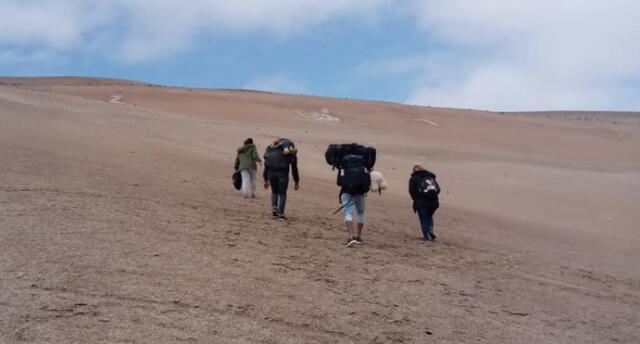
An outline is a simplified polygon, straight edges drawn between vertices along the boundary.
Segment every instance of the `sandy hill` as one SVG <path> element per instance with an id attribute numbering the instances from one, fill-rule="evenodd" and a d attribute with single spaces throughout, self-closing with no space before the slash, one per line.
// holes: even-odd
<path id="1" fill-rule="evenodd" d="M 556 112 L 519 114 L 408 106 L 398 104 L 244 91 L 172 88 L 127 81 L 89 78 L 0 78 L 0 342 L 69 343 L 99 342 L 160 343 L 426 343 L 486 342 L 491 343 L 637 343 L 640 339 L 640 237 L 638 231 L 640 192 L 640 113 Z M 300 149 L 301 191 L 289 191 L 288 223 L 270 220 L 267 193 L 260 189 L 258 200 L 246 201 L 229 184 L 236 149 L 246 137 L 253 137 L 260 151 L 277 136 L 290 137 Z M 378 148 L 378 168 L 390 182 L 388 193 L 368 196 L 365 244 L 351 250 L 340 245 L 345 238 L 340 215 L 330 215 L 338 205 L 335 173 L 325 164 L 323 153 L 329 143 L 355 141 Z M 436 173 L 444 190 L 435 223 L 439 237 L 436 243 L 422 243 L 416 218 L 406 188 L 411 165 L 419 160 Z"/>

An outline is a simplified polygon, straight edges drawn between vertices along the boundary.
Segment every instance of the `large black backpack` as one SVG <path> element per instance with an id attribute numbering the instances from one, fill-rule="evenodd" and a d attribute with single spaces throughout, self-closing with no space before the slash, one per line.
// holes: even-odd
<path id="1" fill-rule="evenodd" d="M 325 153 L 326 162 L 334 168 L 341 168 L 341 164 L 345 156 L 352 155 L 357 155 L 363 157 L 363 164 L 369 171 L 374 167 L 376 160 L 376 149 L 372 147 L 367 147 L 354 143 L 350 144 L 330 144 Z"/>
<path id="2" fill-rule="evenodd" d="M 269 146 L 266 150 L 264 156 L 265 164 L 270 170 L 275 171 L 287 171 L 288 167 L 288 162 L 283 152 L 282 146 L 274 147 Z"/>
<path id="3" fill-rule="evenodd" d="M 371 182 L 369 171 L 366 167 L 363 156 L 350 154 L 343 157 L 342 161 L 340 163 L 340 169 L 338 175 L 338 185 L 342 187 L 343 192 L 351 194 L 364 194 L 368 192 L 370 188 Z"/>

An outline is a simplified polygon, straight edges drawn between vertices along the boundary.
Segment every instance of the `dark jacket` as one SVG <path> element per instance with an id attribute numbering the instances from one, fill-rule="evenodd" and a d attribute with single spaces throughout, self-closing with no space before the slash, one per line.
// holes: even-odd
<path id="1" fill-rule="evenodd" d="M 297 164 L 297 154 L 293 153 L 284 155 L 287 162 L 286 170 L 275 170 L 270 167 L 266 158 L 264 162 L 263 178 L 265 182 L 266 182 L 271 178 L 284 176 L 288 178 L 290 170 L 295 183 L 298 184 L 299 182 L 299 176 Z M 283 150 L 283 146 L 279 144 L 277 145 L 270 145 L 266 150 L 272 149 L 276 149 Z"/>
<path id="2" fill-rule="evenodd" d="M 419 192 L 419 186 L 420 182 L 424 179 L 436 179 L 436 175 L 429 171 L 425 170 L 413 172 L 409 181 L 409 192 L 413 201 L 413 209 L 415 213 L 419 209 L 425 209 L 429 210 L 433 212 L 439 207 L 439 199 L 438 195 L 440 192 L 440 188 L 436 181 L 437 191 L 435 197 L 428 198 Z"/>
<path id="3" fill-rule="evenodd" d="M 257 170 L 257 163 L 261 161 L 256 148 L 254 144 L 248 144 L 238 148 L 238 153 L 236 158 L 234 167 L 236 171 L 249 170 Z"/>

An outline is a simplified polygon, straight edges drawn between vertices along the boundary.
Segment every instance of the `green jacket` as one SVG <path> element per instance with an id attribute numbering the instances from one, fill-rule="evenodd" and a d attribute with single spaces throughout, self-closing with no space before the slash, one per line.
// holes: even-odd
<path id="1" fill-rule="evenodd" d="M 250 170 L 257 170 L 257 163 L 261 161 L 256 148 L 254 144 L 248 144 L 250 145 L 245 145 L 239 148 L 235 162 L 235 171 Z"/>

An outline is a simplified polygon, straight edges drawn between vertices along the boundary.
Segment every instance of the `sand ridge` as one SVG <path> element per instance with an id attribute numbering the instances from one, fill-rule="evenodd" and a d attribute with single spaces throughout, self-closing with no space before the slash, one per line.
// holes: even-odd
<path id="1" fill-rule="evenodd" d="M 635 343 L 639 337 L 640 276 L 636 206 L 640 200 L 640 159 L 635 152 L 640 143 L 634 113 L 614 124 L 605 114 L 590 114 L 603 120 L 579 121 L 565 115 L 520 115 L 244 91 L 184 89 L 98 79 L 0 79 L 0 273 L 0 341 L 10 343 L 28 342 L 243 343 L 458 343 L 462 342 Z M 251 135 L 261 151 L 274 137 L 289 136 L 300 149 L 301 191 L 289 193 L 288 223 L 269 220 L 267 194 L 260 189 L 259 199 L 246 202 L 230 186 L 235 148 Z M 330 214 L 338 206 L 334 172 L 324 162 L 323 152 L 328 143 L 353 141 L 375 145 L 379 153 L 377 166 L 391 184 L 387 193 L 368 196 L 365 245 L 352 250 L 339 245 L 344 238 L 340 217 Z M 420 243 L 418 226 L 406 190 L 410 164 L 419 159 L 439 175 L 443 206 L 435 218 L 440 240 L 433 244 Z M 334 123 L 306 119 L 298 113 L 324 112 L 341 119 Z M 110 102 L 117 94 L 122 105 Z"/>

